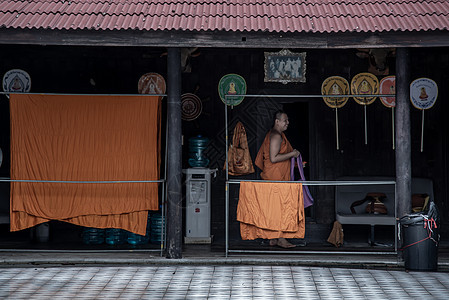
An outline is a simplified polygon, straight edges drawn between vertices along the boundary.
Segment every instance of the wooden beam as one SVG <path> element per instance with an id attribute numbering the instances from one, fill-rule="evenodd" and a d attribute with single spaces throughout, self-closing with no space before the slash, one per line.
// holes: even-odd
<path id="1" fill-rule="evenodd" d="M 395 152 L 396 162 L 396 191 L 397 217 L 400 218 L 411 212 L 411 180 L 412 176 L 411 163 L 411 150 L 410 107 L 409 92 L 410 94 L 410 58 L 409 49 L 405 48 L 398 48 L 396 52 L 396 90 L 397 94 L 395 112 L 396 116 L 395 121 L 395 139 L 396 148 Z"/>
<path id="2" fill-rule="evenodd" d="M 0 44 L 64 45 L 101 46 L 132 46 L 155 47 L 193 47 L 242 48 L 302 48 L 306 49 L 347 48 L 418 47 L 449 47 L 449 31 L 405 32 L 392 32 L 370 33 L 357 32 L 349 33 L 303 33 L 249 32 L 167 31 L 134 31 L 130 30 L 114 31 L 80 30 L 73 30 L 19 29 L 8 29 L 2 28 L 0 32 Z"/>
<path id="3" fill-rule="evenodd" d="M 168 89 L 167 112 L 168 122 L 168 147 L 167 151 L 168 155 L 167 168 L 167 227 L 167 258 L 172 258 L 177 259 L 182 258 L 182 164 L 182 138 L 181 115 L 181 61 L 179 48 L 168 48 L 168 62 L 167 60 L 168 69 L 167 83 Z"/>

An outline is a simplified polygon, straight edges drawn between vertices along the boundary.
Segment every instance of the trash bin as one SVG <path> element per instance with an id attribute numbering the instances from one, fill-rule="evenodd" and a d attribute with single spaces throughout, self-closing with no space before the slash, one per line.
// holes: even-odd
<path id="1" fill-rule="evenodd" d="M 402 228 L 402 237 L 403 239 L 402 248 L 405 266 L 406 270 L 431 271 L 437 270 L 438 265 L 439 221 L 438 213 L 434 203 L 430 201 L 429 210 L 426 212 L 413 213 L 405 216 L 400 219 L 400 223 Z"/>

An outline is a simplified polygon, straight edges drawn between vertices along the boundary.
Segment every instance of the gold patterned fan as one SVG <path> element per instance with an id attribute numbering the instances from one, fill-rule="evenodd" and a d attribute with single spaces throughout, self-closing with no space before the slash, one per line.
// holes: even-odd
<path id="1" fill-rule="evenodd" d="M 339 137 L 338 114 L 338 109 L 344 106 L 348 102 L 349 97 L 342 97 L 342 95 L 349 95 L 349 85 L 348 81 L 344 78 L 339 76 L 331 76 L 324 80 L 321 87 L 321 95 L 334 95 L 334 97 L 322 97 L 327 106 L 335 109 L 336 117 L 336 147 L 339 151 Z"/>
<path id="2" fill-rule="evenodd" d="M 366 106 L 373 103 L 377 97 L 376 95 L 379 93 L 379 82 L 376 76 L 371 73 L 358 73 L 351 81 L 351 92 L 355 101 L 359 104 L 363 105 L 364 107 L 365 143 L 367 145 L 367 119 Z"/>
<path id="3" fill-rule="evenodd" d="M 376 76 L 370 73 L 358 73 L 351 81 L 351 92 L 354 96 L 354 100 L 359 104 L 364 105 L 368 105 L 374 102 L 377 96 L 371 96 L 379 93 L 379 82 Z"/>

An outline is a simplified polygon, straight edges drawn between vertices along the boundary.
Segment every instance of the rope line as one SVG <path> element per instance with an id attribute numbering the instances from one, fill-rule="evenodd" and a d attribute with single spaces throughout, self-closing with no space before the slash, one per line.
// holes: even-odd
<path id="1" fill-rule="evenodd" d="M 10 179 L 6 179 L 2 178 L 1 177 L 0 182 L 15 182 L 36 183 L 77 183 L 75 184 L 82 183 L 154 183 L 165 182 L 165 180 L 164 179 L 156 180 L 126 180 L 104 181 L 80 181 L 58 180 L 28 180 Z"/>

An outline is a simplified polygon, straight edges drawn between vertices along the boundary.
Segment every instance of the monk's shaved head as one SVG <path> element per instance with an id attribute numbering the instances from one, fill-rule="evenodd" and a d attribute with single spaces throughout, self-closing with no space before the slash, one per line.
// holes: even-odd
<path id="1" fill-rule="evenodd" d="M 278 110 L 274 113 L 273 120 L 273 125 L 275 124 L 276 120 L 280 120 L 282 119 L 282 115 L 285 114 L 287 114 L 282 110 Z"/>

